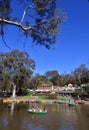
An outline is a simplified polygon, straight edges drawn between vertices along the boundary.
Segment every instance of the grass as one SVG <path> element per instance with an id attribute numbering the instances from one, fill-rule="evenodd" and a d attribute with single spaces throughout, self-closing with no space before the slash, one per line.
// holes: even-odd
<path id="1" fill-rule="evenodd" d="M 48 95 L 44 94 L 30 94 L 28 95 L 20 97 L 25 100 L 30 100 L 39 99 L 37 100 L 42 99 L 47 99 Z M 64 100 L 64 101 L 68 100 L 67 97 L 63 96 L 57 96 L 57 99 L 60 100 Z M 50 98 L 49 97 L 49 99 L 50 99 Z"/>

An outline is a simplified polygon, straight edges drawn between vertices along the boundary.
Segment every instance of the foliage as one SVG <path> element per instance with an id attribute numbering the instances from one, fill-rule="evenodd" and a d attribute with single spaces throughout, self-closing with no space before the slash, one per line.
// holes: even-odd
<path id="1" fill-rule="evenodd" d="M 1 33 L 2 39 L 6 45 L 7 45 L 4 39 L 5 30 L 6 24 L 11 30 L 11 26 L 17 27 L 21 32 L 24 36 L 28 37 L 30 36 L 36 44 L 43 45 L 47 48 L 49 49 L 55 42 L 56 40 L 56 36 L 58 32 L 61 28 L 61 24 L 64 20 L 64 16 L 63 12 L 61 8 L 57 8 L 56 1 L 57 0 L 0 0 L 0 17 Z M 20 13 L 16 13 L 16 11 L 18 12 Z"/>
<path id="2" fill-rule="evenodd" d="M 55 85 L 58 85 L 59 77 L 59 73 L 55 70 L 51 70 L 53 71 L 47 71 L 45 74 L 48 79 Z"/>
<path id="3" fill-rule="evenodd" d="M 37 87 L 38 85 L 47 81 L 47 79 L 44 75 L 36 74 L 35 76 L 30 78 L 29 83 L 29 88 L 32 89 L 37 89 Z"/>
<path id="4" fill-rule="evenodd" d="M 43 75 L 37 74 L 33 76 L 34 68 L 35 70 L 35 61 L 33 59 L 29 58 L 29 56 L 27 52 L 21 52 L 17 50 L 12 50 L 11 52 L 5 53 L 0 53 L 0 90 L 1 94 L 3 91 L 6 95 L 6 93 L 11 94 L 13 86 L 13 83 L 16 84 L 16 89 L 17 95 L 24 95 L 28 94 L 28 90 L 31 89 L 35 90 L 39 84 L 43 84 L 44 83 L 52 85 L 64 86 L 69 84 L 70 83 L 74 84 L 72 85 L 75 86 L 80 86 L 81 84 L 81 87 L 84 86 L 84 93 L 89 93 L 89 74 L 89 70 L 85 65 L 81 65 L 69 74 L 63 74 L 59 75 L 59 73 L 55 70 L 48 71 Z M 78 95 L 78 93 L 74 93 L 74 96 Z M 51 97 L 49 96 L 48 96 L 49 98 Z"/>
<path id="5" fill-rule="evenodd" d="M 57 99 L 57 94 L 48 94 L 46 98 L 49 99 Z"/>
<path id="6" fill-rule="evenodd" d="M 75 81 L 78 85 L 83 84 L 86 82 L 87 84 L 89 80 L 89 71 L 87 67 L 86 68 L 85 64 L 82 64 L 72 72 L 71 75 L 74 79 Z"/>
<path id="7" fill-rule="evenodd" d="M 27 52 L 21 52 L 17 50 L 13 50 L 13 51 L 6 53 L 0 53 L 0 84 L 1 84 L 0 86 L 0 90 L 5 92 L 6 91 L 11 91 L 11 90 L 13 83 L 15 83 L 17 87 L 17 92 L 20 94 L 24 92 L 26 92 L 26 90 L 29 84 L 28 85 L 29 81 L 29 77 L 30 79 L 33 73 L 34 68 L 35 70 L 35 63 L 33 59 L 29 59 L 29 56 Z"/>
<path id="8" fill-rule="evenodd" d="M 78 98 L 78 97 L 80 93 L 81 92 L 74 92 L 72 95 L 73 97 Z"/>
<path id="9" fill-rule="evenodd" d="M 51 86 L 54 84 L 50 81 L 41 81 L 40 80 L 39 85 L 45 84 L 49 84 Z"/>
<path id="10" fill-rule="evenodd" d="M 83 88 L 83 91 L 88 94 L 89 94 L 89 86 L 87 86 Z"/>

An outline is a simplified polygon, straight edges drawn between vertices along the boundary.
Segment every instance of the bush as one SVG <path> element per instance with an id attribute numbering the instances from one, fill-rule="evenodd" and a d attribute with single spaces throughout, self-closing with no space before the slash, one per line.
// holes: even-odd
<path id="1" fill-rule="evenodd" d="M 48 96 L 47 94 L 47 99 L 57 99 L 57 95 L 55 94 L 49 94 Z"/>

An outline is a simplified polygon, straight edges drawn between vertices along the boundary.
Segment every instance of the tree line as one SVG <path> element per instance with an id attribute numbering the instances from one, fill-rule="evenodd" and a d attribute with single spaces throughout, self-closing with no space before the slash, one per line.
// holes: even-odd
<path id="1" fill-rule="evenodd" d="M 12 92 L 13 84 L 13 82 L 16 86 L 16 92 L 18 95 L 22 95 L 27 94 L 27 90 L 30 89 L 37 89 L 37 86 L 40 84 L 47 83 L 51 85 L 64 86 L 70 84 L 68 83 L 72 83 L 75 86 L 87 85 L 88 87 L 89 81 L 89 70 L 86 66 L 85 64 L 82 64 L 74 70 L 69 74 L 58 74 L 60 73 L 56 70 L 50 70 L 46 72 L 42 75 L 38 73 L 39 74 L 34 74 L 35 68 L 36 68 L 35 61 L 32 59 L 30 57 L 28 53 L 23 51 L 16 50 L 12 50 L 11 52 L 0 53 L 0 92 L 5 93 L 7 93 Z"/>

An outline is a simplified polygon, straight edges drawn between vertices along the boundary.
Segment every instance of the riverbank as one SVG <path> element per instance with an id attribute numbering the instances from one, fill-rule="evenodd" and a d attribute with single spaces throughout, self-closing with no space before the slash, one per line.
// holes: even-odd
<path id="1" fill-rule="evenodd" d="M 37 96 L 33 98 L 34 97 L 24 96 L 16 96 L 16 97 L 14 100 L 12 97 L 8 98 L 1 99 L 1 101 L 7 100 L 7 103 L 9 101 L 14 102 L 12 101 L 17 101 L 19 102 L 17 103 L 22 102 L 26 103 L 24 102 L 31 103 L 37 102 L 40 103 L 52 103 L 57 102 L 55 103 L 59 102 L 63 102 L 68 103 L 68 100 L 66 99 L 67 100 L 63 99 L 65 100 L 61 99 L 42 99 L 38 97 Z M 83 100 L 84 104 L 89 105 L 89 100 L 85 101 L 86 100 Z"/>
<path id="2" fill-rule="evenodd" d="M 20 96 L 15 98 L 23 102 L 35 102 L 48 103 L 60 102 L 64 102 L 68 103 L 69 101 L 69 99 L 64 97 L 60 97 L 59 99 L 46 99 L 35 96 L 31 97 L 33 96 L 28 97 L 30 96 Z M 89 105 L 89 100 L 88 99 L 86 100 L 82 100 L 84 103 L 85 104 Z"/>

